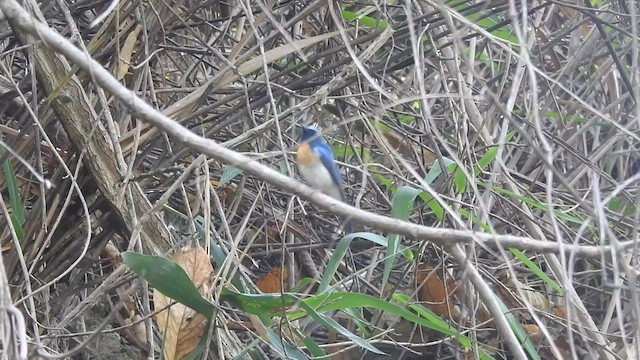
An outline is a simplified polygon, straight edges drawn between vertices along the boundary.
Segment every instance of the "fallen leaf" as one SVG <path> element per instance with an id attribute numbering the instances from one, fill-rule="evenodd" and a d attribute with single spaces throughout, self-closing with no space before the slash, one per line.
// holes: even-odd
<path id="1" fill-rule="evenodd" d="M 425 168 L 430 168 L 434 163 L 437 158 L 435 154 L 429 150 L 423 147 L 415 146 L 410 144 L 406 137 L 403 137 L 389 131 L 381 133 L 385 138 L 391 147 L 392 146 L 398 152 L 406 157 L 410 158 L 414 156 L 415 152 L 421 154 L 422 161 Z"/>
<path id="2" fill-rule="evenodd" d="M 165 310 L 156 315 L 155 321 L 163 335 L 163 352 L 165 360 L 183 359 L 189 355 L 196 347 L 203 333 L 206 323 L 206 317 L 179 303 L 175 303 Z M 213 269 L 209 256 L 202 247 L 182 249 L 172 256 L 171 260 L 180 265 L 185 271 L 201 294 L 207 296 L 213 279 Z M 154 303 L 155 309 L 162 309 L 173 303 L 173 300 L 154 290 Z"/>
<path id="3" fill-rule="evenodd" d="M 452 318 L 455 320 L 459 319 L 459 313 L 451 302 L 458 287 L 453 278 L 449 273 L 440 269 L 436 268 L 424 263 L 418 266 L 416 278 L 416 287 L 419 287 L 418 294 L 418 299 L 422 302 L 424 306 L 438 315 L 446 319 Z M 441 276 L 443 273 L 446 280 L 444 282 Z"/>
<path id="4" fill-rule="evenodd" d="M 256 284 L 257 288 L 264 293 L 280 293 L 287 290 L 286 281 L 288 274 L 287 268 L 283 269 L 279 267 L 273 267 L 269 273 L 260 278 Z M 284 290 L 282 284 L 284 283 Z"/>

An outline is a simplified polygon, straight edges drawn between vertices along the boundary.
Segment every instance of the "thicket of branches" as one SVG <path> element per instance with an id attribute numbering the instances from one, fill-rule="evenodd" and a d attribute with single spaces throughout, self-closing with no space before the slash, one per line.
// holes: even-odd
<path id="1" fill-rule="evenodd" d="M 385 358 L 376 351 L 398 358 L 636 358 L 640 345 L 637 276 L 639 125 L 638 6 L 635 2 L 473 1 L 336 2 L 332 1 L 120 1 L 105 9 L 103 1 L 0 1 L 0 136 L 1 346 L 3 359 L 29 358 L 183 358 L 190 353 L 209 358 L 330 357 L 334 359 Z M 318 122 L 339 163 L 350 208 L 296 183 L 295 151 L 301 126 Z M 186 299 L 175 297 L 185 283 L 163 259 L 138 257 L 135 253 L 169 257 L 184 268 L 201 295 Z M 342 237 L 345 214 L 357 226 L 358 236 Z"/>

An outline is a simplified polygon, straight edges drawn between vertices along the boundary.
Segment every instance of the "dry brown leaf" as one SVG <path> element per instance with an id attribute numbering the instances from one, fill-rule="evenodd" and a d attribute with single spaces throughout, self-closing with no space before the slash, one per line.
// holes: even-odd
<path id="1" fill-rule="evenodd" d="M 409 143 L 405 137 L 402 137 L 392 132 L 388 131 L 386 132 L 382 132 L 382 134 L 390 145 L 397 151 L 401 154 L 405 156 L 410 158 L 414 156 L 414 151 L 420 153 L 424 165 L 427 169 L 432 166 L 437 158 L 434 153 L 424 148 L 421 148 L 417 146 L 413 146 Z"/>
<path id="2" fill-rule="evenodd" d="M 145 322 L 143 321 L 141 315 L 135 314 L 129 319 L 124 319 L 125 324 L 129 325 L 130 332 L 136 339 L 138 344 L 147 345 L 147 338 Z"/>
<path id="3" fill-rule="evenodd" d="M 382 134 L 389 144 L 397 151 L 401 154 L 407 157 L 413 157 L 413 150 L 411 146 L 408 142 L 406 138 L 402 137 L 401 136 L 390 131 L 381 132 Z"/>
<path id="4" fill-rule="evenodd" d="M 287 290 L 286 287 L 286 279 L 288 275 L 287 269 L 282 269 L 279 267 L 273 267 L 271 271 L 267 274 L 260 278 L 256 284 L 257 288 L 264 293 L 280 293 Z M 282 285 L 284 283 L 285 287 L 283 289 Z"/>
<path id="5" fill-rule="evenodd" d="M 444 274 L 447 281 L 443 281 L 441 275 L 444 271 L 423 263 L 418 268 L 416 278 L 416 286 L 420 287 L 418 293 L 418 299 L 425 303 L 424 306 L 438 315 L 446 319 L 452 318 L 455 320 L 459 319 L 459 313 L 451 302 L 458 287 L 453 278 L 445 270 Z"/>
<path id="6" fill-rule="evenodd" d="M 163 345 L 164 360 L 183 359 L 195 349 L 203 333 L 206 322 L 206 317 L 181 304 L 177 303 L 159 313 L 155 319 L 158 326 L 163 335 Z M 202 295 L 207 295 L 212 280 L 213 270 L 208 253 L 201 247 L 182 249 L 170 258 L 183 268 Z M 155 309 L 162 309 L 171 304 L 173 300 L 154 290 L 154 303 Z"/>
<path id="7" fill-rule="evenodd" d="M 538 326 L 534 324 L 521 324 L 522 327 L 525 331 L 531 340 L 535 343 L 539 343 L 543 338 L 543 336 Z"/>
<path id="8" fill-rule="evenodd" d="M 556 305 L 554 308 L 554 314 L 560 318 L 567 320 L 566 308 L 564 306 L 560 305 Z"/>
<path id="9" fill-rule="evenodd" d="M 554 354 L 550 347 L 548 339 L 544 335 L 538 325 L 532 324 L 522 324 L 522 327 L 525 331 L 530 339 L 538 349 L 539 352 L 542 358 L 557 358 Z M 571 348 L 565 340 L 561 338 L 552 339 L 554 345 L 562 356 L 562 358 L 571 358 Z"/>
<path id="10" fill-rule="evenodd" d="M 128 72 L 130 67 L 131 59 L 138 37 L 142 29 L 142 25 L 137 25 L 135 29 L 129 33 L 120 51 L 118 59 L 118 65 L 117 70 L 116 77 L 120 82 Z"/>
<path id="11" fill-rule="evenodd" d="M 542 312 L 549 313 L 554 313 L 556 308 L 555 304 L 552 303 L 544 293 L 534 290 L 509 274 L 509 272 L 505 272 L 500 276 L 500 280 L 506 288 L 500 288 L 500 293 L 503 301 L 509 309 L 516 309 L 524 307 L 520 302 L 519 297 L 520 296 L 524 297 L 534 308 Z"/>

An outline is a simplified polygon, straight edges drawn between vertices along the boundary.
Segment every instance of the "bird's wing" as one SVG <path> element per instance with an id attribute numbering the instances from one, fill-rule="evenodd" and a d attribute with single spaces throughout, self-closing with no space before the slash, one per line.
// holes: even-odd
<path id="1" fill-rule="evenodd" d="M 319 146 L 315 148 L 321 161 L 323 165 L 329 172 L 331 176 L 334 183 L 338 186 L 340 193 L 342 202 L 345 200 L 343 189 L 342 179 L 340 171 L 337 166 L 334 160 L 333 153 L 330 147 L 326 143 L 325 146 Z"/>

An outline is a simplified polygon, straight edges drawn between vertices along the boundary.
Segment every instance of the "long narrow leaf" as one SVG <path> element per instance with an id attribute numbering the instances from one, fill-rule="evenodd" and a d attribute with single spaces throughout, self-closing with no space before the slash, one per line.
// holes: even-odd
<path id="1" fill-rule="evenodd" d="M 407 186 L 403 186 L 398 189 L 394 195 L 392 205 L 392 217 L 403 220 L 408 220 L 416 197 L 423 191 Z M 397 234 L 389 234 L 388 238 L 387 255 L 385 261 L 383 273 L 382 286 L 380 287 L 384 288 L 388 281 L 389 276 L 392 269 L 400 242 L 400 236 Z"/>

